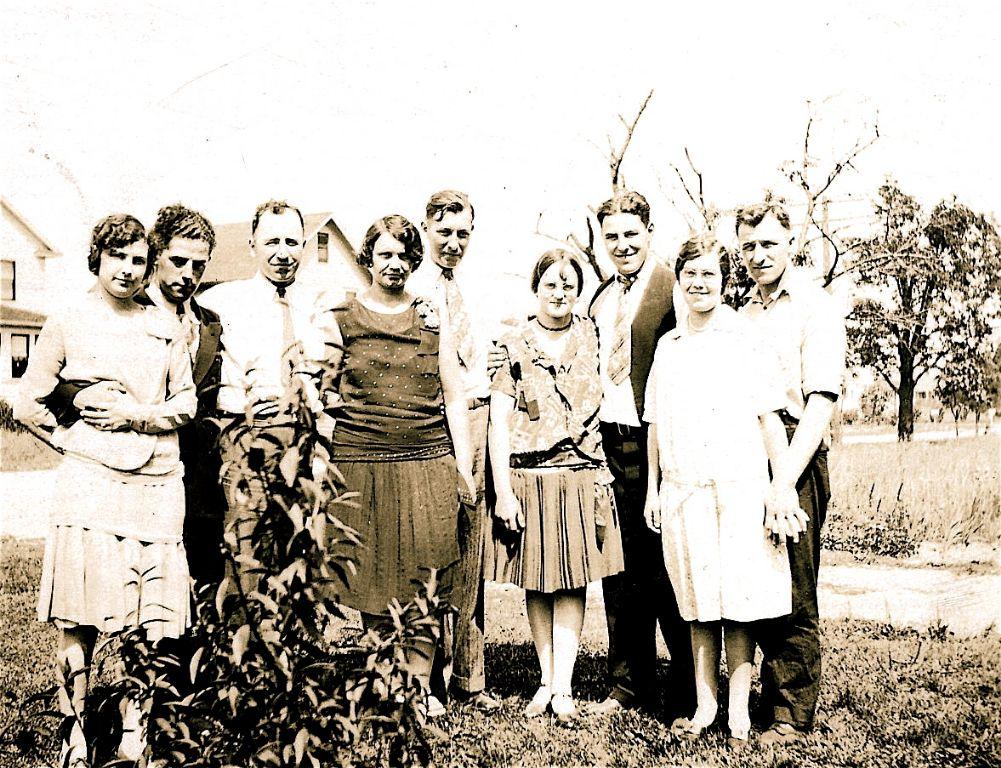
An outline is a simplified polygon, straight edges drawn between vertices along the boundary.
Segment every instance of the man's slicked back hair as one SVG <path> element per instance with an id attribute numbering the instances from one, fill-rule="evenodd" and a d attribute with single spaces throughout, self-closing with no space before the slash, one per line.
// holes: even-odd
<path id="1" fill-rule="evenodd" d="M 288 210 L 294 211 L 297 215 L 304 230 L 304 218 L 299 208 L 283 200 L 277 200 L 271 199 L 259 205 L 256 210 L 251 225 L 251 232 L 252 236 L 256 233 L 261 217 L 266 213 L 270 213 L 278 216 Z"/>
<path id="2" fill-rule="evenodd" d="M 780 200 L 772 199 L 767 199 L 757 203 L 740 206 L 736 209 L 735 230 L 738 231 L 741 226 L 755 227 L 770 214 L 774 215 L 781 226 L 787 230 L 791 230 L 791 223 L 789 213 L 785 206 Z"/>
<path id="3" fill-rule="evenodd" d="M 465 193 L 454 190 L 443 190 L 433 194 L 429 199 L 426 205 L 425 219 L 429 221 L 440 221 L 446 213 L 459 213 L 465 210 L 469 210 L 471 219 L 475 218 L 474 208 Z"/>
<path id="4" fill-rule="evenodd" d="M 650 224 L 650 205 L 644 196 L 638 192 L 628 190 L 624 190 L 617 193 L 600 205 L 596 213 L 596 217 L 600 225 L 606 217 L 619 213 L 632 214 L 638 216 L 645 227 Z"/>

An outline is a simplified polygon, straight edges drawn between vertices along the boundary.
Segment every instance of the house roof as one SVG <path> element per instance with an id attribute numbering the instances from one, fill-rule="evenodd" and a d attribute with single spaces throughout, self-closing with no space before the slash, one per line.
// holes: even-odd
<path id="1" fill-rule="evenodd" d="M 251 234 L 251 221 L 215 225 L 216 245 L 203 278 L 203 284 L 207 285 L 252 277 L 256 270 L 248 245 Z M 342 250 L 353 251 L 349 242 L 333 219 L 330 212 L 303 214 L 306 243 L 314 238 L 320 229 L 329 225 L 335 237 L 341 241 Z"/>
<path id="2" fill-rule="evenodd" d="M 62 254 L 37 230 L 25 216 L 19 212 L 6 197 L 0 196 L 0 206 L 7 209 L 42 246 L 49 253 L 40 255 L 57 256 Z"/>
<path id="3" fill-rule="evenodd" d="M 19 307 L 7 302 L 2 302 L 0 305 L 0 326 L 8 327 L 19 326 L 24 326 L 36 328 L 41 328 L 46 318 L 44 314 Z"/>

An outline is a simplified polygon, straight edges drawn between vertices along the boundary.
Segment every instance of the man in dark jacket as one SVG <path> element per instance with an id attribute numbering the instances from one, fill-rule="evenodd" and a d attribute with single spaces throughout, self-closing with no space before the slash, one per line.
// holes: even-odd
<path id="1" fill-rule="evenodd" d="M 671 685 L 664 705 L 668 716 L 688 715 L 695 708 L 694 677 L 689 627 L 679 614 L 675 595 L 666 573 L 659 536 L 646 527 L 643 513 L 647 486 L 646 425 L 642 420 L 645 390 L 657 343 L 676 323 L 672 293 L 675 278 L 671 269 L 648 254 L 652 232 L 649 203 L 637 192 L 623 191 L 603 203 L 596 212 L 605 246 L 617 273 L 598 288 L 589 310 L 598 327 L 600 343 L 600 371 L 603 393 L 599 414 L 603 445 L 614 480 L 613 484 L 623 540 L 625 571 L 602 580 L 609 640 L 608 663 L 611 691 L 593 710 L 604 715 L 624 708 L 656 706 L 658 695 L 656 680 L 656 629 L 658 621 L 671 658 Z"/>

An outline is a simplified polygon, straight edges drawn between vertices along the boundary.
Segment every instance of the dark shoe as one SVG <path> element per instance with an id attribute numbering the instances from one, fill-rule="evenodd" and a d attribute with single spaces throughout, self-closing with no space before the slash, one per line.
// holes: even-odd
<path id="1" fill-rule="evenodd" d="M 778 722 L 774 724 L 759 737 L 758 742 L 763 747 L 788 745 L 799 741 L 804 738 L 805 733 L 791 724 L 783 722 Z"/>
<path id="2" fill-rule="evenodd" d="M 499 710 L 502 705 L 497 699 L 489 694 L 485 691 L 480 691 L 473 693 L 464 692 L 457 690 L 453 690 L 452 696 L 459 704 L 473 708 L 482 712 L 493 712 Z"/>
<path id="3" fill-rule="evenodd" d="M 616 698 L 610 696 L 602 701 L 590 704 L 587 709 L 588 714 L 602 716 L 609 716 L 625 710 L 626 706 Z"/>

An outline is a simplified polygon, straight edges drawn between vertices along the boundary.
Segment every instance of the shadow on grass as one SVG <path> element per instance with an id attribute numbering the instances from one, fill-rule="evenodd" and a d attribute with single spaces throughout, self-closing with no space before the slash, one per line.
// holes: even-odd
<path id="1" fill-rule="evenodd" d="M 513 643 L 501 643 L 491 642 L 485 646 L 485 664 L 487 679 L 487 686 L 491 693 L 499 697 L 518 697 L 529 700 L 539 686 L 539 666 L 534 646 L 531 642 Z M 609 694 L 606 654 L 581 651 L 576 662 L 572 684 L 574 698 L 583 704 L 601 701 Z M 656 691 L 670 695 L 672 680 L 669 660 L 662 659 L 658 662 Z M 661 718 L 664 706 L 670 701 L 661 701 L 652 714 Z M 723 691 L 725 696 L 725 680 Z"/>

